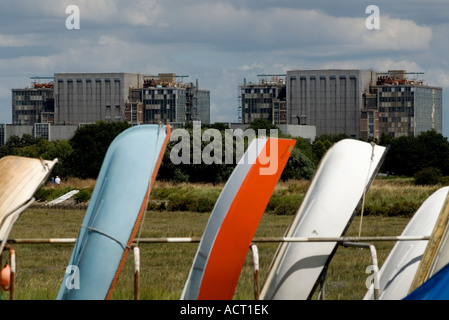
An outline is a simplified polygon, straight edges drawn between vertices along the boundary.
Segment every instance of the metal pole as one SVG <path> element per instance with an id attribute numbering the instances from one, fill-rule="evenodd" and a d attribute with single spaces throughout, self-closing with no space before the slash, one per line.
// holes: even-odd
<path id="1" fill-rule="evenodd" d="M 253 264 L 254 284 L 254 288 L 255 300 L 259 300 L 260 291 L 259 288 L 259 258 L 258 249 L 257 247 L 253 242 L 250 246 L 253 256 Z"/>
<path id="2" fill-rule="evenodd" d="M 11 268 L 10 281 L 10 290 L 9 288 L 10 294 L 10 300 L 15 300 L 15 283 L 16 263 L 16 255 L 15 250 L 11 247 L 9 248 Z"/>
<path id="3" fill-rule="evenodd" d="M 325 282 L 327 274 L 327 268 L 325 268 L 323 272 L 322 277 L 320 283 L 320 289 L 317 300 L 325 300 Z"/>
<path id="4" fill-rule="evenodd" d="M 381 237 L 305 237 L 266 237 L 254 238 L 252 242 L 328 242 L 336 242 L 340 243 L 347 242 L 359 242 L 382 241 L 420 241 L 429 240 L 430 236 L 385 236 Z M 61 244 L 70 244 L 76 242 L 76 238 L 52 238 L 48 239 L 10 239 L 6 242 L 10 244 L 52 244 L 56 243 Z M 196 243 L 200 242 L 201 238 L 192 238 L 174 237 L 172 238 L 145 238 L 135 239 L 136 242 L 143 243 Z"/>
<path id="5" fill-rule="evenodd" d="M 140 251 L 138 247 L 136 246 L 133 247 L 134 259 L 134 300 L 139 300 L 139 284 L 140 266 Z"/>
<path id="6" fill-rule="evenodd" d="M 373 245 L 365 243 L 344 242 L 342 246 L 351 247 L 360 247 L 369 248 L 371 256 L 373 268 L 374 284 L 374 298 L 375 300 L 379 300 L 379 272 L 377 256 L 377 252 L 374 245 Z"/>

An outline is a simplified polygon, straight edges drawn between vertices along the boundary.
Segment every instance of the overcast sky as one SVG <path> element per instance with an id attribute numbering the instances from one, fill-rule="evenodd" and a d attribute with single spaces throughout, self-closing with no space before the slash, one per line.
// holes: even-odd
<path id="1" fill-rule="evenodd" d="M 30 86 L 32 76 L 49 76 L 61 72 L 138 72 L 147 74 L 170 73 L 189 76 L 185 81 L 199 80 L 200 88 L 211 90 L 211 121 L 237 122 L 238 86 L 244 80 L 258 82 L 258 74 L 281 74 L 294 69 L 346 68 L 371 69 L 382 72 L 392 69 L 405 69 L 409 72 L 425 72 L 420 77 L 430 85 L 443 87 L 443 134 L 449 137 L 449 0 L 391 0 L 387 1 L 341 0 L 166 0 L 162 1 L 152 0 L 0 0 L 0 123 L 11 123 L 11 89 Z M 80 9 L 80 30 L 66 29 L 66 7 L 74 4 Z M 380 29 L 367 29 L 365 23 L 370 14 L 365 13 L 367 6 L 376 4 L 380 11 Z"/>

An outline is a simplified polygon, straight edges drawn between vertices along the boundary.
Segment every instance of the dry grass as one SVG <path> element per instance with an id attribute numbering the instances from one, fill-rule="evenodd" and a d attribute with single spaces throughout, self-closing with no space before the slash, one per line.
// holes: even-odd
<path id="1" fill-rule="evenodd" d="M 427 198 L 438 189 L 442 187 L 441 185 L 429 186 L 422 186 L 414 185 L 410 179 L 402 178 L 396 179 L 376 179 L 368 191 L 365 203 L 365 213 L 370 215 L 397 216 L 404 216 L 409 217 L 413 215 L 422 203 Z"/>
<path id="2" fill-rule="evenodd" d="M 179 299 L 190 269 L 198 244 L 145 244 L 140 244 L 141 260 L 140 296 L 141 300 L 174 300 Z M 55 299 L 74 245 L 32 245 L 18 244 L 14 246 L 17 253 L 18 266 L 16 296 L 20 300 Z M 331 263 L 326 284 L 326 299 L 362 299 L 366 291 L 365 282 L 368 275 L 364 271 L 371 263 L 369 251 L 365 249 L 348 248 L 340 247 Z M 13 230 L 10 238 L 76 237 L 84 215 L 83 211 L 57 211 L 34 209 L 23 213 Z M 210 215 L 191 212 L 155 212 L 149 211 L 145 217 L 141 237 L 201 237 Z M 407 222 L 407 218 L 389 218 L 365 217 L 362 235 L 400 235 Z M 282 237 L 294 216 L 279 216 L 264 214 L 255 237 L 273 236 Z M 130 253 L 111 299 L 128 300 L 133 299 L 133 255 Z M 253 267 L 251 254 L 249 250 L 234 297 L 237 300 L 250 300 L 254 298 L 253 283 Z M 277 243 L 258 243 L 260 258 L 260 285 L 264 283 L 270 264 L 278 245 Z M 394 243 L 390 242 L 377 243 L 379 263 L 382 264 Z M 347 235 L 355 235 L 358 231 L 359 221 L 356 217 Z"/>
<path id="3" fill-rule="evenodd" d="M 94 188 L 96 181 L 95 179 L 82 179 L 70 177 L 62 179 L 59 187 L 63 188 L 68 187 L 70 187 L 77 190 L 87 188 Z M 50 181 L 46 183 L 45 187 L 48 188 L 52 188 L 56 186 L 51 183 L 51 181 Z"/>

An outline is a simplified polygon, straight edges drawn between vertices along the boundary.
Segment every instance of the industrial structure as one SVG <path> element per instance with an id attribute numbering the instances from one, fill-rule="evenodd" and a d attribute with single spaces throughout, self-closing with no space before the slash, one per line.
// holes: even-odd
<path id="1" fill-rule="evenodd" d="M 258 84 L 246 83 L 239 87 L 239 108 L 240 122 L 245 125 L 258 118 L 264 118 L 277 125 L 281 124 L 307 126 L 316 126 L 316 136 L 324 134 L 345 134 L 356 139 L 379 139 L 384 132 L 394 138 L 406 135 L 413 136 L 431 129 L 442 132 L 442 88 L 430 86 L 416 78 L 408 79 L 408 74 L 418 75 L 423 73 L 400 70 L 391 70 L 385 73 L 377 73 L 372 70 L 342 69 L 319 69 L 315 70 L 293 70 L 286 73 L 285 80 L 280 81 L 276 78 L 268 82 L 264 76 Z"/>
<path id="2" fill-rule="evenodd" d="M 41 80 L 46 80 L 53 79 L 53 77 L 33 77 L 32 85 L 30 88 L 12 89 L 12 124 L 19 125 L 33 125 L 36 123 L 52 123 L 54 120 L 54 82 L 50 82 L 40 83 Z"/>
<path id="3" fill-rule="evenodd" d="M 379 132 L 389 134 L 393 137 L 406 136 L 415 136 L 424 131 L 435 129 L 437 132 L 442 133 L 442 88 L 430 86 L 426 85 L 423 80 L 415 78 L 409 79 L 405 71 L 401 70 L 397 71 L 390 71 L 385 74 L 380 74 L 376 83 L 378 102 Z M 421 74 L 413 72 L 409 74 Z"/>
<path id="4" fill-rule="evenodd" d="M 127 105 L 126 119 L 132 123 L 170 123 L 174 125 L 188 123 L 193 123 L 193 121 L 200 121 L 203 123 L 210 123 L 210 92 L 207 90 L 200 89 L 197 80 L 195 85 L 191 83 L 178 82 L 176 74 L 160 74 L 157 76 L 144 76 L 143 86 L 131 89 L 130 101 Z"/>
<path id="5" fill-rule="evenodd" d="M 0 146 L 4 144 L 10 136 L 28 134 L 50 140 L 69 139 L 80 125 L 101 121 L 112 122 L 127 122 L 134 125 L 159 123 L 168 124 L 177 127 L 197 121 L 206 124 L 210 124 L 210 90 L 199 89 L 198 80 L 194 83 L 182 81 L 189 75 L 178 75 L 171 73 L 163 73 L 156 75 L 148 75 L 137 73 L 56 73 L 51 77 L 32 77 L 31 87 L 12 89 L 12 124 L 0 124 Z"/>
<path id="6" fill-rule="evenodd" d="M 52 77 L 33 77 L 34 81 L 31 87 L 20 89 L 12 89 L 12 125 L 33 125 L 37 123 L 47 123 L 63 125 L 75 125 L 87 123 L 94 123 L 101 120 L 108 122 L 126 121 L 132 124 L 159 123 L 190 123 L 194 121 L 201 121 L 205 123 L 210 123 L 210 91 L 198 88 L 198 79 L 195 84 L 177 81 L 178 77 L 184 78 L 188 76 L 178 76 L 174 74 L 160 74 L 155 76 L 132 73 L 57 73 Z M 42 79 L 54 80 L 44 83 L 40 83 Z"/>
<path id="7" fill-rule="evenodd" d="M 317 135 L 326 134 L 339 134 L 344 133 L 351 137 L 356 138 L 360 137 L 360 127 L 361 111 L 363 108 L 363 92 L 369 92 L 370 85 L 375 79 L 375 72 L 368 70 L 348 70 L 332 69 L 330 70 L 296 70 L 287 72 L 287 106 L 288 104 L 287 116 L 289 124 L 308 125 L 313 125 L 317 127 Z"/>
<path id="8" fill-rule="evenodd" d="M 206 90 L 199 90 L 197 81 L 196 86 L 191 83 L 186 84 L 177 81 L 178 76 L 174 74 L 160 74 L 156 76 L 130 73 L 91 73 L 77 74 L 64 73 L 55 75 L 55 123 L 64 124 L 92 123 L 100 120 L 109 121 L 126 121 L 132 124 L 163 123 L 190 123 L 198 119 L 204 123 L 210 123 L 210 92 Z"/>
<path id="9" fill-rule="evenodd" d="M 268 75 L 264 74 L 258 76 L 260 79 L 259 83 L 247 83 L 245 79 L 243 85 L 239 86 L 239 121 L 245 124 L 249 124 L 252 120 L 261 118 L 266 119 L 275 124 L 287 124 L 286 105 L 286 97 L 285 76 L 284 74 L 274 75 Z"/>

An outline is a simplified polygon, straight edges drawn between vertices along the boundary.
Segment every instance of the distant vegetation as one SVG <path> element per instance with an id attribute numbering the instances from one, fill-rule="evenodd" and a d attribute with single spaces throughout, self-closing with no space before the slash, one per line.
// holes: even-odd
<path id="1" fill-rule="evenodd" d="M 26 134 L 21 137 L 15 136 L 10 137 L 4 146 L 0 147 L 0 157 L 8 155 L 15 155 L 47 159 L 59 158 L 59 162 L 53 171 L 54 176 L 96 179 L 108 147 L 116 136 L 131 126 L 127 122 L 115 123 L 108 123 L 101 121 L 95 124 L 86 125 L 79 128 L 71 139 L 66 141 L 47 141 L 43 139 L 38 139 Z M 449 183 L 449 143 L 447 139 L 432 129 L 414 137 L 392 138 L 385 134 L 375 143 L 390 147 L 380 172 L 395 176 L 414 177 L 417 184 L 426 185 L 444 184 Z M 158 175 L 158 180 L 180 183 L 186 182 L 219 184 L 226 182 L 234 169 L 236 163 L 226 164 L 224 159 L 221 164 L 173 164 L 170 158 L 170 152 L 179 141 L 171 141 L 167 148 Z M 281 180 L 311 180 L 322 157 L 331 146 L 338 141 L 350 137 L 343 135 L 320 135 L 312 144 L 302 138 L 296 138 L 296 145 L 282 174 Z M 266 120 L 258 119 L 249 126 L 256 131 L 260 129 L 266 129 L 268 134 L 270 129 L 278 128 Z M 224 139 L 227 126 L 223 124 L 201 125 L 202 135 L 206 129 L 215 129 L 219 131 Z M 202 141 L 201 149 L 216 141 Z M 185 127 L 191 138 L 193 140 L 192 127 Z M 279 138 L 292 138 L 285 135 L 278 131 Z M 224 158 L 226 142 L 222 140 Z M 233 154 L 235 154 L 235 141 L 233 141 Z M 246 138 L 245 148 L 249 145 Z"/>
<path id="2" fill-rule="evenodd" d="M 427 198 L 441 186 L 440 184 L 434 185 L 416 185 L 413 178 L 379 178 L 374 181 L 367 194 L 364 209 L 364 215 L 383 216 L 392 216 L 411 217 L 423 202 Z M 224 182 L 220 184 L 204 183 L 179 183 L 156 181 L 151 193 L 147 210 L 161 212 L 188 212 L 211 213 L 218 198 L 224 186 Z M 278 183 L 266 207 L 265 213 L 281 216 L 287 216 L 296 214 L 310 184 L 310 180 L 290 180 Z M 56 187 L 49 182 L 35 194 L 36 199 L 41 202 L 51 201 L 73 190 L 80 190 L 73 198 L 77 204 L 87 204 L 93 192 L 95 180 L 81 180 L 70 178 L 63 181 L 60 186 Z"/>
<path id="3" fill-rule="evenodd" d="M 449 176 L 449 143 L 447 138 L 433 130 L 423 132 L 415 137 L 405 136 L 393 139 L 387 135 L 382 135 L 379 144 L 390 147 L 385 160 L 382 170 L 397 176 L 404 176 L 413 177 L 418 174 L 423 170 L 433 168 L 434 173 L 444 176 Z"/>

